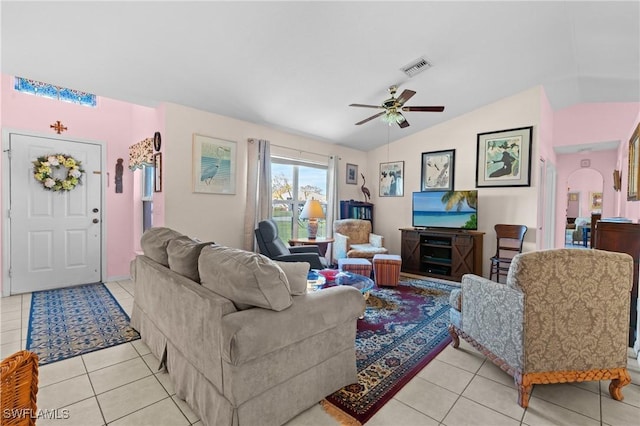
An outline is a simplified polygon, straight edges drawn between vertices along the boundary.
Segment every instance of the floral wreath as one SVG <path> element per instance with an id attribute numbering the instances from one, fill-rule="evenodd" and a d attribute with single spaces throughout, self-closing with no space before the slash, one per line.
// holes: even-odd
<path id="1" fill-rule="evenodd" d="M 33 161 L 34 167 L 34 178 L 38 181 L 42 183 L 44 189 L 56 192 L 66 191 L 70 191 L 78 185 L 82 183 L 80 178 L 84 171 L 81 166 L 81 162 L 68 155 L 62 154 L 51 155 L 38 157 L 36 161 Z M 66 177 L 61 179 L 54 176 L 54 169 L 58 170 L 62 168 L 67 169 Z"/>

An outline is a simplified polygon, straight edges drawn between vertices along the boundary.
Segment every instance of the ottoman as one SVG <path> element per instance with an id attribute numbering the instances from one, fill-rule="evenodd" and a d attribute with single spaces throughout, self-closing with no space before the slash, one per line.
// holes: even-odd
<path id="1" fill-rule="evenodd" d="M 375 281 L 376 285 L 381 286 L 397 286 L 399 281 L 400 272 L 402 261 L 401 256 L 397 255 L 383 254 L 376 254 L 373 258 L 373 265 Z"/>
<path id="2" fill-rule="evenodd" d="M 349 272 L 369 277 L 371 276 L 372 266 L 368 259 L 361 258 L 343 258 L 338 260 L 339 271 Z"/>

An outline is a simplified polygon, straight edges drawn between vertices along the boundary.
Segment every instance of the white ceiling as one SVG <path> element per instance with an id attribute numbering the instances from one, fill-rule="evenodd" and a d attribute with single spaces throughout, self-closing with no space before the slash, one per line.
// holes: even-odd
<path id="1" fill-rule="evenodd" d="M 362 2 L 50 2 L 1 2 L 1 72 L 35 79 L 152 107 L 164 100 L 367 151 L 387 142 L 387 126 L 378 119 L 357 127 L 353 124 L 378 111 L 347 106 L 352 103 L 379 104 L 388 97 L 387 88 L 393 84 L 418 92 L 406 105 L 445 105 L 444 113 L 405 112 L 410 128 L 390 127 L 390 139 L 396 140 L 499 99 L 542 84 L 555 111 L 582 102 L 640 102 L 640 2 L 571 2 Z M 434 66 L 411 79 L 398 69 L 424 55 Z"/>

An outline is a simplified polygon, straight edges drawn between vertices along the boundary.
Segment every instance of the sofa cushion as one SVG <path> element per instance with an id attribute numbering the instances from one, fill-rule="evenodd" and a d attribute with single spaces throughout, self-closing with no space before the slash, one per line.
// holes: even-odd
<path id="1" fill-rule="evenodd" d="M 304 295 L 307 291 L 307 276 L 311 265 L 307 262 L 288 262 L 274 261 L 275 264 L 282 269 L 286 277 L 290 287 L 290 291 L 291 295 Z"/>
<path id="2" fill-rule="evenodd" d="M 154 227 L 145 231 L 141 238 L 141 247 L 144 253 L 144 255 L 161 264 L 168 267 L 169 263 L 168 259 L 167 248 L 169 241 L 175 238 L 183 236 L 182 234 L 169 228 L 163 227 Z"/>
<path id="3" fill-rule="evenodd" d="M 251 307 L 260 307 L 276 311 L 280 311 L 289 307 L 292 302 L 289 284 L 285 274 L 275 263 L 263 255 L 238 249 L 215 245 L 203 247 L 199 260 L 199 271 L 202 285 L 214 292 L 230 300 L 241 310 Z"/>
<path id="4" fill-rule="evenodd" d="M 170 269 L 196 282 L 200 283 L 200 278 L 198 268 L 198 261 L 202 248 L 213 243 L 203 243 L 192 239 L 186 236 L 181 236 L 170 240 L 167 246 L 168 261 Z"/>

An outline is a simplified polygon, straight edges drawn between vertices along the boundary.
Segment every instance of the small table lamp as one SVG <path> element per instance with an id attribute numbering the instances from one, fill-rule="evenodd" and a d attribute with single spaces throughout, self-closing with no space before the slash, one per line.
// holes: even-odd
<path id="1" fill-rule="evenodd" d="M 319 201 L 312 198 L 312 199 L 307 200 L 300 215 L 300 219 L 307 219 L 308 221 L 307 230 L 308 228 L 308 239 L 315 239 L 317 235 L 318 225 L 318 219 L 324 219 L 325 217 L 324 212 L 321 205 Z"/>

